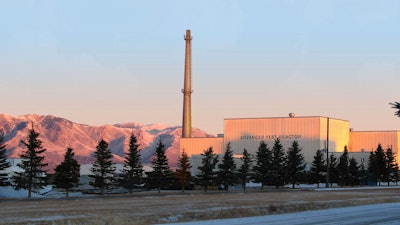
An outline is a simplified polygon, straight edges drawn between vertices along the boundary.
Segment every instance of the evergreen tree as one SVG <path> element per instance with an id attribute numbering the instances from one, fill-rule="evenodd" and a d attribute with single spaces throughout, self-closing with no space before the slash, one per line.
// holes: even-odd
<path id="1" fill-rule="evenodd" d="M 159 142 L 156 147 L 155 154 L 153 155 L 152 162 L 152 166 L 153 170 L 150 174 L 149 178 L 151 182 L 155 184 L 157 187 L 158 192 L 160 193 L 162 188 L 166 186 L 169 186 L 171 181 L 172 176 L 172 172 L 168 164 L 168 160 L 165 153 L 165 147 L 163 143 L 162 143 L 160 138 Z"/>
<path id="2" fill-rule="evenodd" d="M 368 163 L 368 181 L 375 183 L 377 183 L 379 175 L 377 169 L 378 168 L 377 163 L 377 159 L 375 153 L 372 151 L 369 156 Z"/>
<path id="3" fill-rule="evenodd" d="M 6 186 L 10 185 L 10 183 L 8 179 L 8 174 L 4 171 L 11 166 L 9 162 L 7 161 L 6 150 L 6 145 L 4 139 L 4 134 L 1 130 L 0 132 L 0 186 Z"/>
<path id="4" fill-rule="evenodd" d="M 143 170 L 144 172 L 143 167 L 141 163 L 141 159 L 139 145 L 137 142 L 137 139 L 133 133 L 132 133 L 129 140 L 129 148 L 125 155 L 125 158 L 122 173 L 120 177 L 120 182 L 122 186 L 123 187 L 129 190 L 130 195 L 131 194 L 133 193 L 133 189 L 137 189 L 141 187 L 142 182 Z"/>
<path id="5" fill-rule="evenodd" d="M 115 180 L 114 175 L 116 168 L 112 161 L 113 156 L 110 149 L 108 148 L 109 144 L 105 140 L 101 139 L 96 147 L 96 151 L 94 153 L 95 157 L 95 161 L 92 166 L 90 170 L 92 174 L 88 176 L 93 179 L 89 183 L 91 186 L 99 188 L 101 195 L 104 195 L 106 189 L 110 188 L 113 184 Z"/>
<path id="6" fill-rule="evenodd" d="M 368 180 L 368 172 L 364 165 L 364 163 L 361 163 L 360 168 L 360 184 L 363 185 L 367 184 Z"/>
<path id="7" fill-rule="evenodd" d="M 201 184 L 204 188 L 205 193 L 207 191 L 209 186 L 217 185 L 216 184 L 217 175 L 215 170 L 218 162 L 218 155 L 214 154 L 213 149 L 212 147 L 211 147 L 207 149 L 200 155 L 204 156 L 202 158 L 202 165 L 197 168 L 200 170 L 200 174 L 197 175 L 197 176 L 200 186 Z"/>
<path id="8" fill-rule="evenodd" d="M 393 103 L 389 103 L 393 106 L 391 107 L 397 110 L 395 113 L 396 116 L 400 117 L 400 102 L 395 102 Z"/>
<path id="9" fill-rule="evenodd" d="M 190 167 L 191 169 L 190 160 L 186 152 L 183 150 L 177 166 L 177 168 L 175 172 L 175 177 L 179 184 L 181 188 L 182 192 L 184 192 L 186 187 L 190 184 L 191 178 Z"/>
<path id="10" fill-rule="evenodd" d="M 19 156 L 23 161 L 17 165 L 21 168 L 21 172 L 16 172 L 12 178 L 13 181 L 17 190 L 22 188 L 28 190 L 28 198 L 30 198 L 32 193 L 35 189 L 39 189 L 43 187 L 47 184 L 46 177 L 46 171 L 42 169 L 49 164 L 43 162 L 45 157 L 42 154 L 47 150 L 42 147 L 42 141 L 38 139 L 40 134 L 34 130 L 33 125 L 29 132 L 29 133 L 26 141 L 20 141 L 27 150 L 23 152 Z"/>
<path id="11" fill-rule="evenodd" d="M 64 157 L 64 161 L 55 168 L 55 184 L 57 188 L 60 188 L 65 189 L 66 193 L 66 197 L 68 197 L 69 193 L 69 189 L 74 188 L 72 187 L 77 187 L 79 183 L 80 173 L 80 166 L 76 160 L 74 159 L 74 155 L 75 155 L 72 148 L 68 148 Z"/>
<path id="12" fill-rule="evenodd" d="M 234 185 L 237 181 L 236 165 L 234 161 L 233 154 L 230 143 L 230 141 L 225 148 L 225 152 L 223 158 L 221 162 L 218 166 L 219 170 L 217 173 L 219 183 L 220 183 L 224 186 L 224 190 L 228 191 L 230 186 Z"/>
<path id="13" fill-rule="evenodd" d="M 325 178 L 326 172 L 326 166 L 324 158 L 324 155 L 322 150 L 317 150 L 316 155 L 315 153 L 314 159 L 311 166 L 309 173 L 311 183 L 316 183 L 318 188 L 319 188 L 319 184 L 323 182 Z"/>
<path id="14" fill-rule="evenodd" d="M 395 181 L 396 173 L 398 170 L 398 166 L 396 162 L 395 155 L 393 152 L 391 147 L 390 147 L 386 150 L 385 154 L 386 162 L 386 171 L 385 178 L 387 182 L 388 187 L 389 186 L 391 181 L 392 182 Z"/>
<path id="15" fill-rule="evenodd" d="M 359 167 L 357 162 L 353 156 L 349 161 L 349 176 L 350 174 L 349 184 L 352 186 L 361 184 L 360 183 L 360 167 Z"/>
<path id="16" fill-rule="evenodd" d="M 299 146 L 298 142 L 297 141 L 293 141 L 291 146 L 288 150 L 286 166 L 287 177 L 289 181 L 292 185 L 292 188 L 295 188 L 295 184 L 299 183 L 304 172 L 305 166 L 304 157 L 301 152 L 302 150 Z"/>
<path id="17" fill-rule="evenodd" d="M 399 177 L 399 167 L 396 161 L 395 166 L 393 169 L 392 178 L 391 176 L 392 181 L 394 181 L 397 187 L 398 183 Z"/>
<path id="18" fill-rule="evenodd" d="M 285 170 L 286 166 L 286 162 L 285 153 L 282 144 L 281 144 L 279 139 L 276 139 L 274 145 L 272 149 L 272 158 L 271 163 L 272 161 L 271 170 L 271 185 L 276 186 L 277 190 L 279 187 L 284 185 L 286 179 L 285 175 L 286 175 Z"/>
<path id="19" fill-rule="evenodd" d="M 253 168 L 254 174 L 254 181 L 257 183 L 261 183 L 261 188 L 262 190 L 267 183 L 270 175 L 271 170 L 270 170 L 272 162 L 272 154 L 266 143 L 263 141 L 261 141 L 258 150 L 256 154 L 256 164 Z"/>
<path id="20" fill-rule="evenodd" d="M 349 163 L 348 152 L 347 145 L 346 147 L 345 145 L 343 154 L 340 156 L 339 161 L 337 168 L 339 183 L 340 186 L 342 187 L 347 184 L 349 183 L 349 176 L 350 178 L 349 171 Z"/>
<path id="21" fill-rule="evenodd" d="M 251 166 L 252 160 L 251 156 L 245 148 L 243 151 L 243 156 L 241 159 L 242 163 L 239 169 L 239 178 L 241 182 L 243 190 L 246 191 L 246 183 L 249 181 L 251 174 L 250 175 L 251 170 Z"/>
<path id="22" fill-rule="evenodd" d="M 332 187 L 333 183 L 337 182 L 338 178 L 337 162 L 337 158 L 332 154 L 331 154 L 328 161 L 329 179 L 330 187 Z"/>
<path id="23" fill-rule="evenodd" d="M 382 144 L 378 144 L 378 146 L 375 152 L 376 162 L 376 169 L 375 167 L 377 178 L 378 184 L 380 187 L 380 184 L 383 180 L 384 182 L 385 174 L 387 173 L 386 162 L 386 156 L 384 150 L 381 145 Z"/>

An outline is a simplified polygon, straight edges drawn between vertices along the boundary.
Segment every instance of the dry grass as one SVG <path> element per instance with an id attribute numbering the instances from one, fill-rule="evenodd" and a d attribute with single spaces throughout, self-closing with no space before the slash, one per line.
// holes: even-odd
<path id="1" fill-rule="evenodd" d="M 173 192 L 159 194 L 155 193 L 136 193 L 132 195 L 63 199 L 9 200 L 0 200 L 0 224 L 58 224 L 62 225 L 79 224 L 91 225 L 126 224 L 148 224 L 187 221 L 254 216 L 302 211 L 337 207 L 400 201 L 400 189 L 378 189 L 374 190 L 319 191 L 283 190 L 279 191 L 269 190 L 262 192 L 256 191 L 244 193 L 238 192 L 225 193 L 216 191 L 207 193 L 197 192 L 188 192 L 184 194 Z"/>

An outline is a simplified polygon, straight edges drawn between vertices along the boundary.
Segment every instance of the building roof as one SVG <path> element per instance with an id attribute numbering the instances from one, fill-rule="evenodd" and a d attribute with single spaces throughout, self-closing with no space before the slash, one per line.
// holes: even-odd
<path id="1" fill-rule="evenodd" d="M 291 117 L 288 116 L 284 117 L 263 117 L 245 118 L 226 118 L 223 120 L 247 120 L 264 119 L 288 119 L 305 118 L 327 118 L 335 120 L 345 121 L 346 122 L 350 122 L 347 120 L 334 118 L 330 117 L 322 116 L 299 116 Z"/>

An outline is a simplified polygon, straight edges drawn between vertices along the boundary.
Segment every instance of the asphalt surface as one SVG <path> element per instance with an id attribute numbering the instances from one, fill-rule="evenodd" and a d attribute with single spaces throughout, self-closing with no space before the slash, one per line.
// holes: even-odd
<path id="1" fill-rule="evenodd" d="M 171 225 L 229 225 L 265 224 L 272 225 L 285 225 L 289 224 L 294 225 L 318 225 L 322 224 L 331 225 L 361 225 L 370 224 L 387 225 L 400 224 L 400 203 L 387 203 L 385 204 L 380 204 L 360 206 L 349 207 L 321 210 L 316 210 L 297 213 L 252 217 L 231 219 L 215 220 L 168 224 Z"/>

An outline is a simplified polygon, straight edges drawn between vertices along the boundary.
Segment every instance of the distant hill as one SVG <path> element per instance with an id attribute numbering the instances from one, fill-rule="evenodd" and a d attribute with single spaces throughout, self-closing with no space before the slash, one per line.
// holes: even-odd
<path id="1" fill-rule="evenodd" d="M 129 138 L 132 133 L 136 136 L 140 145 L 142 159 L 143 163 L 148 163 L 155 150 L 155 145 L 160 138 L 167 148 L 166 153 L 171 167 L 175 167 L 179 157 L 179 140 L 181 136 L 181 127 L 157 124 L 145 125 L 139 123 L 133 122 L 112 125 L 94 126 L 79 124 L 70 121 L 66 119 L 49 115 L 46 116 L 33 114 L 21 116 L 13 116 L 4 114 L 0 114 L 0 129 L 4 130 L 8 158 L 19 158 L 19 154 L 24 150 L 20 141 L 25 140 L 33 122 L 35 131 L 40 133 L 39 139 L 43 142 L 43 146 L 48 150 L 45 153 L 45 160 L 49 165 L 50 172 L 62 161 L 66 150 L 69 147 L 73 148 L 75 153 L 76 158 L 81 165 L 94 162 L 92 155 L 101 137 L 108 142 L 116 163 L 123 162 L 124 155 L 128 147 Z M 193 137 L 212 137 L 212 136 L 194 127 L 192 133 Z"/>

